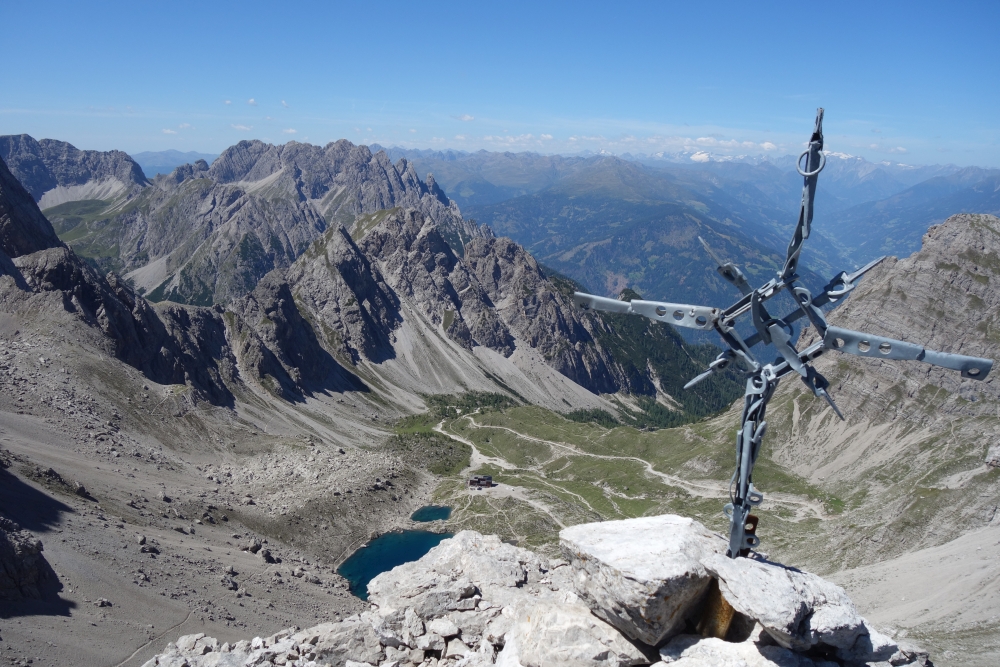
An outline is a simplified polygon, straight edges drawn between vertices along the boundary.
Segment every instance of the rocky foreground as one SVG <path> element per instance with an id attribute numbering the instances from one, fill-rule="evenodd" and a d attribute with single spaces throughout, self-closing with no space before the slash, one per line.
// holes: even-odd
<path id="1" fill-rule="evenodd" d="M 772 667 L 824 667 L 866 665 L 932 665 L 926 653 L 910 645 L 898 644 L 869 625 L 841 588 L 817 576 L 759 557 L 731 560 L 724 556 L 726 541 L 691 519 L 667 515 L 575 526 L 561 531 L 561 546 L 565 559 L 549 560 L 496 538 L 465 530 L 421 558 L 378 576 L 369 585 L 371 610 L 336 623 L 325 623 L 302 631 L 293 627 L 268 637 L 222 644 L 201 634 L 183 636 L 144 666 L 179 667 L 265 666 L 276 665 L 353 667 L 458 666 L 548 667 L 646 665 Z"/>

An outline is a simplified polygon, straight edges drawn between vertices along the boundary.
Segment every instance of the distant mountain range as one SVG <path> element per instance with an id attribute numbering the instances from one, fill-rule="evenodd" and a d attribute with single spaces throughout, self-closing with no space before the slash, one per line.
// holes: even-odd
<path id="1" fill-rule="evenodd" d="M 132 159 L 139 164 L 147 178 L 151 179 L 158 175 L 168 175 L 176 168 L 185 164 L 193 164 L 199 160 L 203 160 L 210 165 L 217 158 L 218 154 L 199 153 L 194 151 L 183 152 L 171 150 L 153 152 L 149 151 L 132 154 Z"/>
<path id="2" fill-rule="evenodd" d="M 545 264 L 608 295 L 625 282 L 654 299 L 705 299 L 714 304 L 730 299 L 731 289 L 715 277 L 707 258 L 694 237 L 700 233 L 753 276 L 765 276 L 784 252 L 797 216 L 802 180 L 795 170 L 795 157 L 721 157 L 697 150 L 671 154 L 546 156 L 531 153 L 438 151 L 385 148 L 393 159 L 408 158 L 419 173 L 432 172 L 443 189 L 462 207 L 463 213 L 526 245 Z M 818 188 L 813 235 L 804 250 L 804 265 L 822 275 L 859 265 L 881 254 L 904 256 L 916 250 L 927 228 L 957 213 L 999 213 L 996 186 L 1000 171 L 950 165 L 911 166 L 894 162 L 873 163 L 859 157 L 830 151 Z"/>
<path id="3" fill-rule="evenodd" d="M 468 240 L 497 233 L 522 244 L 547 268 L 601 294 L 616 295 L 626 287 L 654 299 L 725 306 L 737 296 L 733 288 L 720 279 L 697 237 L 702 237 L 722 255 L 739 263 L 754 282 L 764 282 L 781 264 L 796 218 L 802 186 L 793 158 L 718 157 L 707 154 L 550 156 L 526 153 L 436 151 L 356 146 L 343 140 L 322 148 L 294 142 L 279 147 L 257 141 L 237 143 L 211 163 L 201 159 L 149 180 L 135 161 L 119 152 L 78 151 L 67 143 L 21 136 L 0 138 L 0 153 L 49 217 L 60 237 L 99 266 L 121 272 L 153 300 L 167 299 L 194 304 L 226 303 L 247 293 L 273 268 L 286 268 L 330 227 L 342 224 L 355 236 L 378 223 L 380 211 L 414 207 L 430 218 L 460 256 Z M 880 254 L 904 255 L 915 250 L 928 227 L 958 212 L 1000 213 L 996 188 L 1000 171 L 942 165 L 914 167 L 892 162 L 876 163 L 832 151 L 820 181 L 812 236 L 804 249 L 803 282 L 816 289 L 841 269 L 851 269 Z"/>

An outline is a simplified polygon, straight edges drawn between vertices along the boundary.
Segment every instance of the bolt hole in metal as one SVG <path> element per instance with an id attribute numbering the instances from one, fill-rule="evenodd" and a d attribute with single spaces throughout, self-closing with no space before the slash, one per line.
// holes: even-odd
<path id="1" fill-rule="evenodd" d="M 706 325 L 708 321 L 706 317 L 702 315 L 699 315 L 695 320 L 697 325 L 700 326 L 704 326 Z"/>
<path id="2" fill-rule="evenodd" d="M 891 344 L 887 342 L 884 342 L 879 345 L 879 352 L 885 355 L 890 353 L 892 348 Z"/>
<path id="3" fill-rule="evenodd" d="M 842 338 L 836 338 L 834 342 L 834 347 L 838 349 L 839 349 L 844 347 L 846 343 L 844 339 Z"/>
<path id="4" fill-rule="evenodd" d="M 683 319 L 684 318 L 684 314 L 682 310 L 678 309 L 673 312 L 673 316 L 675 320 L 679 321 Z"/>
<path id="5" fill-rule="evenodd" d="M 971 368 L 967 370 L 967 374 L 970 376 L 977 376 L 981 373 L 979 368 Z"/>
<path id="6" fill-rule="evenodd" d="M 666 315 L 667 310 L 665 307 L 661 306 L 657 306 L 655 310 L 655 311 L 658 316 L 662 316 Z"/>
<path id="7" fill-rule="evenodd" d="M 866 352 L 870 350 L 871 346 L 869 341 L 862 340 L 858 342 L 857 347 L 860 352 Z"/>

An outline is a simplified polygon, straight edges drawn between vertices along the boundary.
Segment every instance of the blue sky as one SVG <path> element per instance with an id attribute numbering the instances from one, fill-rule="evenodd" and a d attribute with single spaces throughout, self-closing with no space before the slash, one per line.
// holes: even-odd
<path id="1" fill-rule="evenodd" d="M 242 139 L 323 143 L 338 139 L 400 146 L 574 153 L 583 150 L 648 153 L 700 149 L 722 154 L 794 153 L 806 138 L 817 106 L 827 108 L 827 149 L 863 156 L 874 161 L 1000 166 L 1000 49 L 996 48 L 1000 3 L 704 3 L 677 2 L 473 3 L 220 3 L 216 2 L 96 3 L 0 0 L 5 62 L 0 71 L 0 134 L 22 133 L 65 140 L 86 149 L 218 151 Z"/>

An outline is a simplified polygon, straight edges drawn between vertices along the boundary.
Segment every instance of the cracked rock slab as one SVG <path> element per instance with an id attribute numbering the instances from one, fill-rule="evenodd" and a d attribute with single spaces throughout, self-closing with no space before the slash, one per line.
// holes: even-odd
<path id="1" fill-rule="evenodd" d="M 725 540 L 692 519 L 673 515 L 577 525 L 560 531 L 560 546 L 573 571 L 575 591 L 595 614 L 632 639 L 656 646 L 681 630 L 685 621 L 708 587 L 712 577 L 702 564 L 703 559 L 726 550 Z"/>
<path id="2" fill-rule="evenodd" d="M 783 647 L 803 652 L 817 646 L 835 649 L 837 655 L 845 660 L 866 662 L 886 660 L 898 650 L 893 642 L 868 626 L 842 588 L 813 574 L 768 561 L 746 558 L 730 559 L 717 554 L 704 560 L 705 568 L 718 579 L 721 593 L 736 610 L 760 623 L 767 634 Z"/>

